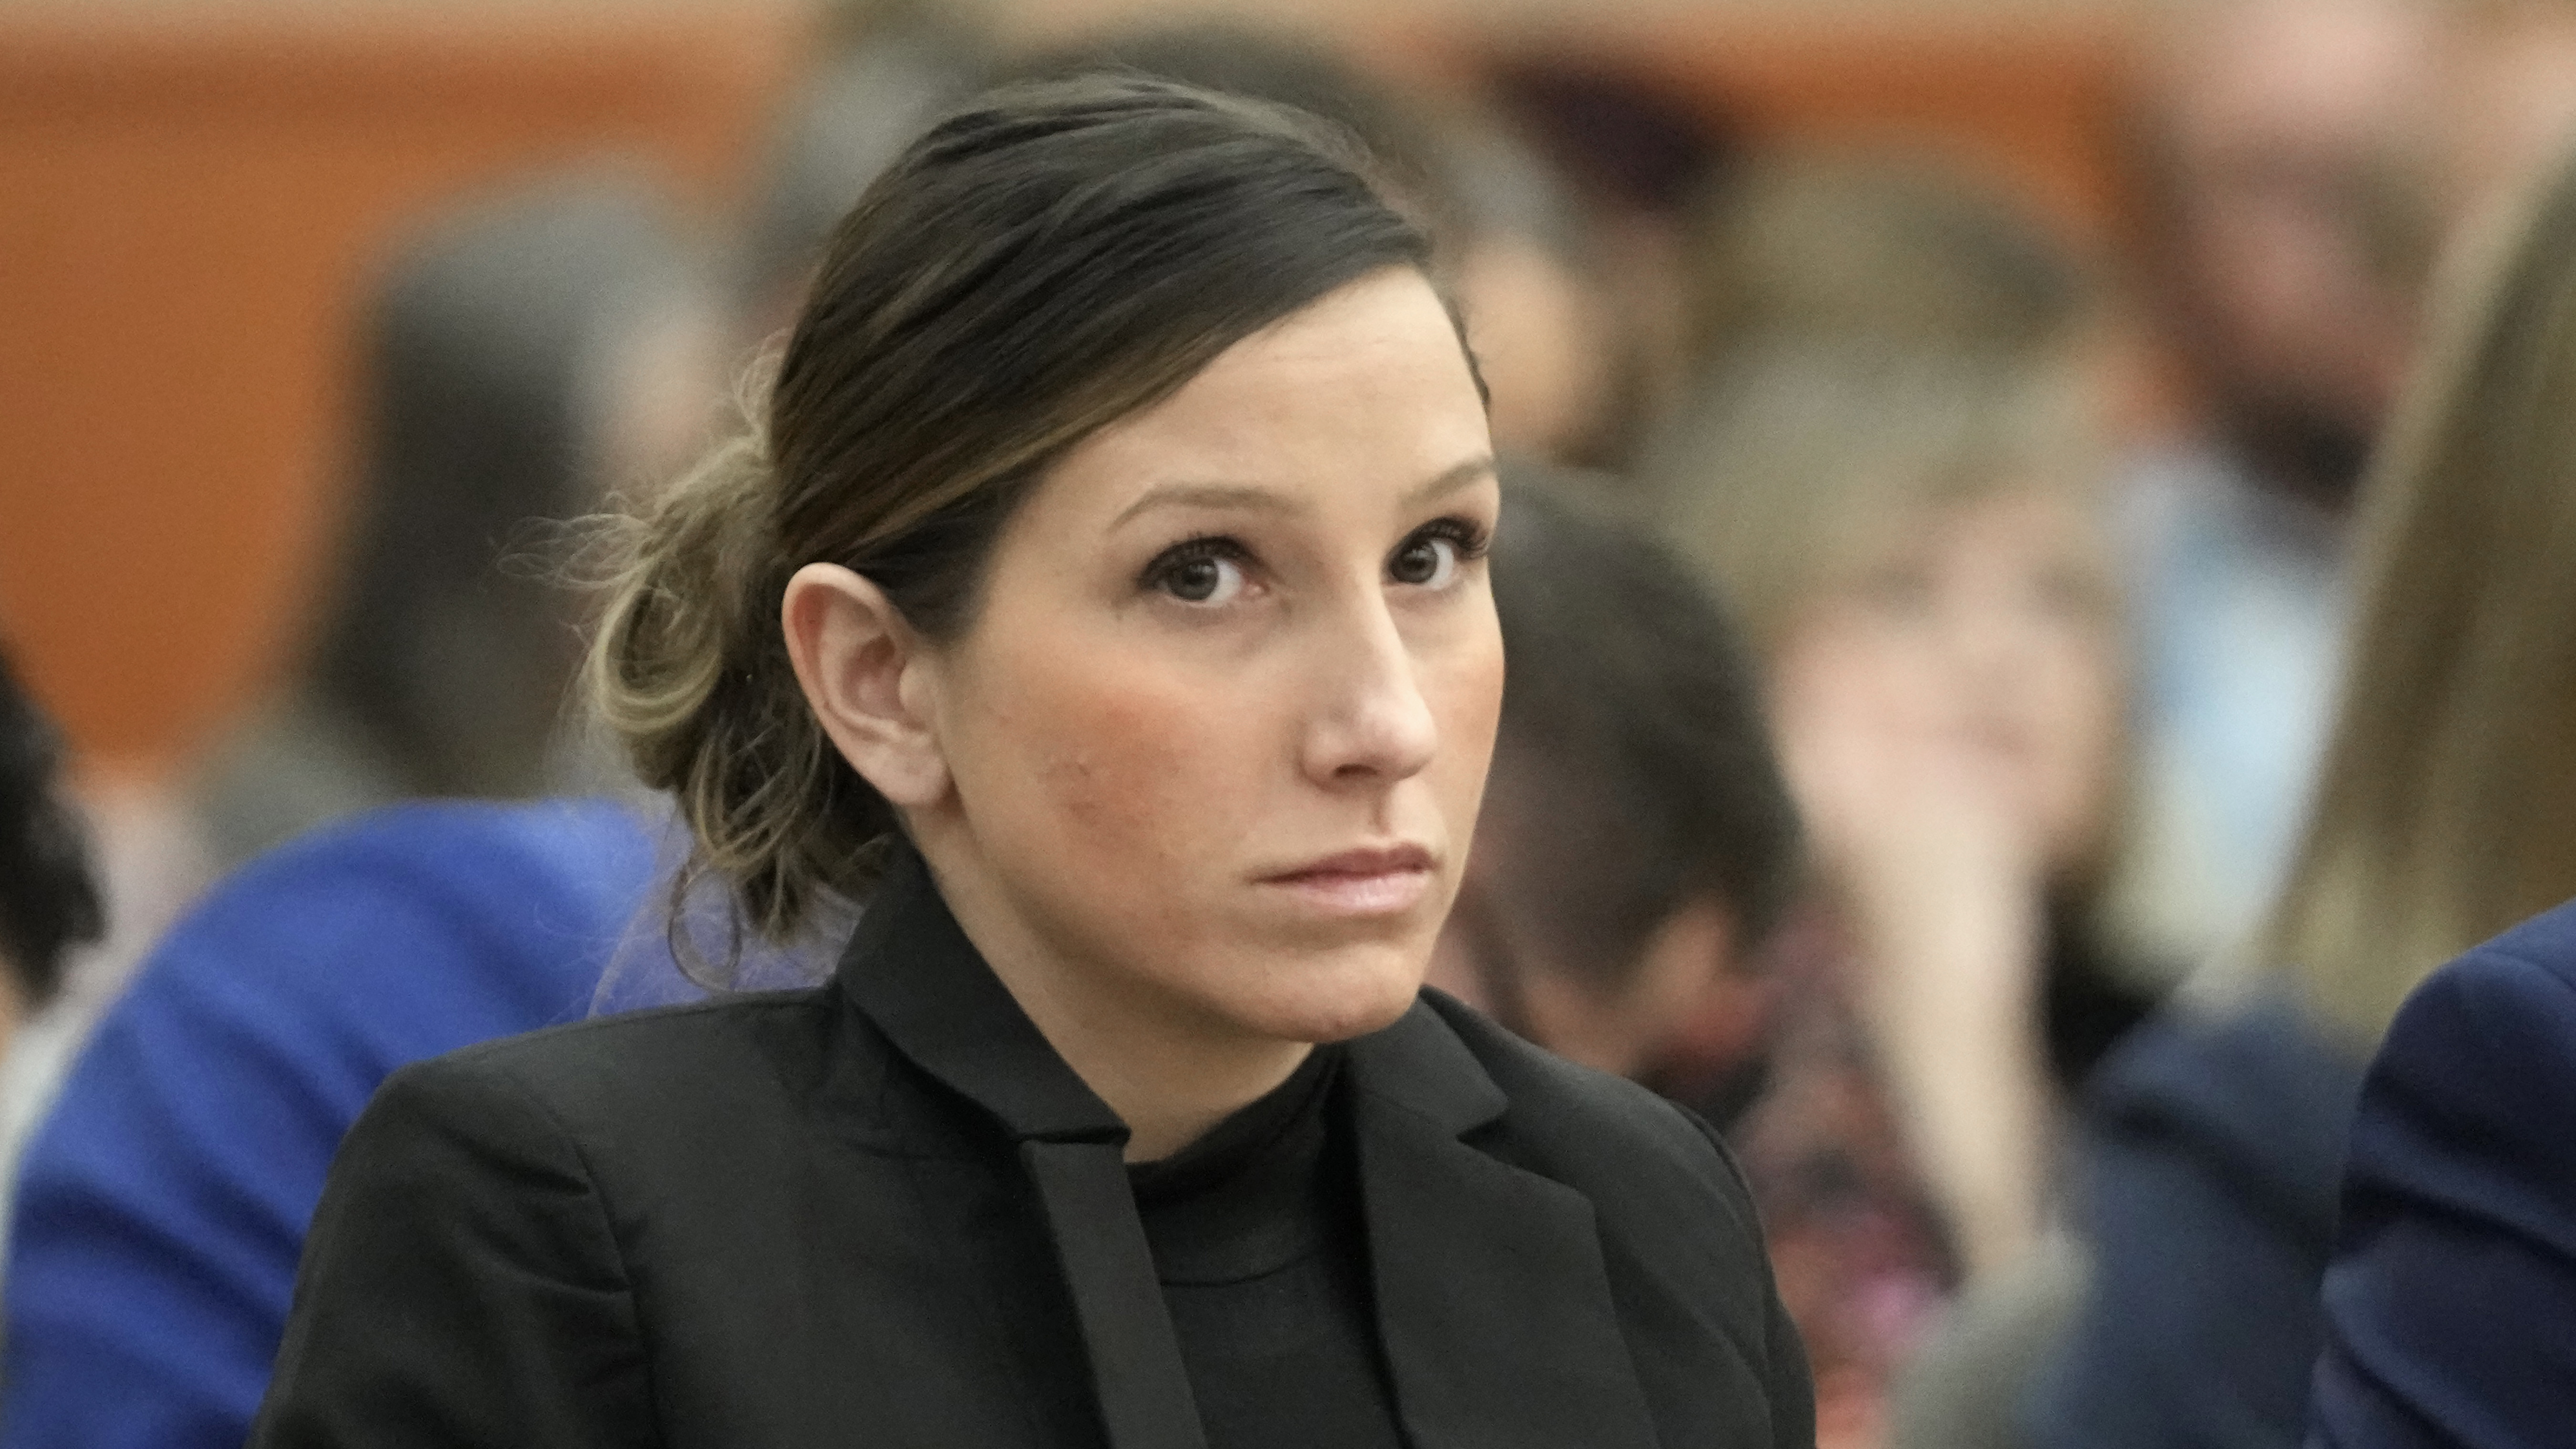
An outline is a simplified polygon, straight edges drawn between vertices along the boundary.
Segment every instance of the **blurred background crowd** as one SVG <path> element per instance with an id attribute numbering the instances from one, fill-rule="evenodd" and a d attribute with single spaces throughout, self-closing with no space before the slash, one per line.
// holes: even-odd
<path id="1" fill-rule="evenodd" d="M 2553 0 L 1243 0 L 651 0 L 382 7 L 232 3 L 17 6 L 0 16 L 0 556 L 0 954 L 12 968 L 0 1096 L 15 1179 L 2 1445 L 239 1443 L 275 1341 L 297 1244 L 336 1134 L 390 1067 L 470 1040 L 694 991 L 634 930 L 666 854 L 649 802 L 395 809 L 402 800 L 618 797 L 620 771 L 568 704 L 583 618 L 563 522 L 649 491 L 689 458 L 796 304 L 822 238 L 868 180 L 942 106 L 991 81 L 1117 64 L 1299 104 L 1350 127 L 1443 234 L 1512 487 L 1496 574 L 1513 674 L 1485 821 L 1434 979 L 1566 1055 L 1647 1081 L 1711 1117 L 1743 1159 L 1817 1374 L 1825 1445 L 2296 1444 L 2303 1421 L 2343 1130 L 2368 1052 L 2407 989 L 2445 957 L 2576 891 L 2576 849 L 2543 838 L 2575 805 L 2576 567 L 2576 392 L 2559 141 L 2576 119 L 2576 8 Z"/>

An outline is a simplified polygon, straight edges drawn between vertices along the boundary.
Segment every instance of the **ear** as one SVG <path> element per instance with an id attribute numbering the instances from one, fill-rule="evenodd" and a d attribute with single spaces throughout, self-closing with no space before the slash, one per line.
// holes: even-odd
<path id="1" fill-rule="evenodd" d="M 877 585 L 846 567 L 817 563 L 800 568 L 786 585 L 781 622 L 790 659 L 807 704 L 842 757 L 890 803 L 906 811 L 936 804 L 948 790 L 951 778 L 935 732 L 936 670 L 925 645 Z"/>

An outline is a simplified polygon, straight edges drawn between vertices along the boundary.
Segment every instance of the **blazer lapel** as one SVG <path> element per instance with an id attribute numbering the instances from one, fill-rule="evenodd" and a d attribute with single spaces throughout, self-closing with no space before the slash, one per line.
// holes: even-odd
<path id="1" fill-rule="evenodd" d="M 1502 1116 L 1507 1101 L 1470 1052 L 1429 1008 L 1418 1003 L 1398 1024 L 1351 1044 L 1353 1111 L 1370 1260 L 1382 1338 L 1400 1413 L 1416 1449 L 1655 1449 L 1658 1437 L 1616 1316 L 1590 1201 L 1569 1187 L 1505 1163 L 1460 1141 L 1461 1135 Z"/>

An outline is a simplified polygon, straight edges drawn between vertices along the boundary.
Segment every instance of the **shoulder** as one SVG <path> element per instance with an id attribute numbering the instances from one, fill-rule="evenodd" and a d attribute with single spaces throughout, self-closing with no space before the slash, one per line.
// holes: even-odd
<path id="1" fill-rule="evenodd" d="M 539 1129 L 601 1175 L 666 1180 L 672 1174 L 718 1180 L 747 1155 L 790 1156 L 784 1141 L 806 1119 L 817 1093 L 864 1078 L 882 1056 L 851 1040 L 850 1017 L 833 987 L 729 996 L 709 1002 L 599 1018 L 472 1045 L 405 1066 L 388 1077 L 367 1110 L 370 1118 L 390 1117 L 405 1132 L 428 1129 L 470 1135 Z M 870 1123 L 863 1109 L 846 1126 L 864 1134 Z"/>
<path id="2" fill-rule="evenodd" d="M 2527 1144 L 2539 1161 L 2576 1162 L 2562 1126 L 2576 1113 L 2576 904 L 2544 914 L 2482 945 L 2433 974 L 2401 1007 L 2372 1066 L 2356 1127 L 2357 1149 L 2376 1158 L 2396 1145 L 2384 1132 L 2399 1121 L 2419 1128 L 2427 1146 L 2463 1128 Z"/>
<path id="3" fill-rule="evenodd" d="M 645 827 L 622 808 L 599 801 L 529 805 L 427 804 L 384 809 L 283 846 L 225 879 L 168 932 L 106 1015 L 68 1083 L 57 1123 L 137 1119 L 186 1123 L 189 1137 L 224 1141 L 230 1150 L 305 1151 L 307 1142 L 332 1143 L 391 1068 L 475 1042 L 578 1018 L 645 891 L 653 848 Z"/>
<path id="4" fill-rule="evenodd" d="M 223 882 L 172 932 L 169 943 L 180 948 L 250 936 L 271 952 L 279 945 L 363 936 L 379 949 L 367 956 L 338 962 L 341 970 L 362 969 L 369 959 L 390 959 L 406 948 L 465 938 L 507 946 L 596 945 L 601 934 L 621 930 L 640 903 L 651 878 L 654 844 L 643 822 L 620 806 L 603 801 L 553 801 L 519 805 L 458 802 L 408 804 L 381 810 L 301 838 L 254 861 Z"/>
<path id="5" fill-rule="evenodd" d="M 2574 1409 L 2564 1357 L 2533 1351 L 2529 1324 L 2561 1324 L 2576 1316 L 2576 1261 L 2564 1249 L 2576 1227 L 2565 1186 L 2576 1176 L 2576 1145 L 2565 1125 L 2576 1116 L 2576 907 L 2561 907 L 2476 948 L 2430 977 L 2404 1004 L 2374 1060 L 2353 1127 L 2337 1250 L 2321 1294 L 2329 1338 L 2316 1372 L 2312 1444 L 2354 1446 L 2417 1442 L 2424 1422 L 2481 1424 L 2482 1442 L 2550 1442 Z"/>
<path id="6" fill-rule="evenodd" d="M 758 1080 L 789 1057 L 806 1066 L 819 1066 L 824 1037 L 841 1016 L 836 989 L 828 986 L 789 991 L 727 994 L 713 1000 L 590 1019 L 471 1045 L 410 1065 L 387 1080 L 415 1088 L 479 1090 L 474 1084 L 501 1084 L 570 1114 L 605 1105 L 647 1114 L 677 1098 L 702 1093 L 724 1094 L 736 1088 L 738 1079 Z"/>
<path id="7" fill-rule="evenodd" d="M 389 808 L 305 837 L 253 862 L 218 886 L 165 936 L 102 1028 L 110 1038 L 120 1026 L 170 1037 L 169 1046 L 200 1038 L 267 1043 L 270 1050 L 314 1051 L 373 1072 L 480 1040 L 579 1017 L 600 972 L 624 940 L 649 889 L 654 845 L 642 822 L 606 802 L 548 802 L 534 805 L 424 804 Z"/>
<path id="8" fill-rule="evenodd" d="M 2183 1175 L 2308 1232 L 2326 1232 L 2333 1216 L 2333 1188 L 2362 1074 L 2359 1057 L 2287 1000 L 2267 998 L 2222 1010 L 2170 1004 L 2133 1030 L 2099 1068 L 2081 1103 L 2088 1171 L 2104 1191 L 2116 1180 L 2139 1190 L 2169 1192 Z"/>
<path id="9" fill-rule="evenodd" d="M 551 800 L 517 804 L 478 802 L 414 802 L 376 810 L 296 839 L 251 862 L 216 890 L 209 903 L 248 900 L 267 906 L 280 896 L 317 897 L 355 882 L 379 882 L 449 897 L 473 891 L 493 909 L 536 896 L 579 897 L 586 905 L 613 896 L 617 905 L 629 907 L 652 875 L 654 836 L 642 819 L 625 807 L 607 800 Z"/>
<path id="10" fill-rule="evenodd" d="M 2537 1049 L 2544 1058 L 2565 1059 L 2576 1040 L 2576 901 L 2526 922 L 2480 946 L 2433 974 L 2406 1004 L 2392 1026 L 2386 1048 L 2399 1050 L 2435 1046 L 2436 1040 L 2464 1032 L 2495 1048 Z"/>

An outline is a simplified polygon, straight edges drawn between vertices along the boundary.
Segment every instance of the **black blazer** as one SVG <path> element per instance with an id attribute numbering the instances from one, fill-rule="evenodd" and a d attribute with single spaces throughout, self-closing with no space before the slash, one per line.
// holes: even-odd
<path id="1" fill-rule="evenodd" d="M 958 929 L 918 864 L 907 859 L 882 890 L 830 985 L 590 1022 L 468 1049 L 391 1076 L 343 1144 L 307 1243 L 292 1316 L 252 1443 L 272 1449 L 365 1445 L 970 1446 L 974 1449 L 1117 1449 L 1184 1442 L 1198 1432 L 1185 1387 L 1172 1394 L 1170 1332 L 1116 1154 L 1124 1128 L 1053 1052 Z M 1731 1159 L 1704 1123 L 1641 1089 L 1539 1052 L 1446 997 L 1428 992 L 1396 1025 L 1350 1044 L 1344 1070 L 1381 1348 L 1401 1420 L 1415 1449 L 1775 1449 L 1813 1444 L 1813 1404 L 1803 1352 L 1777 1298 L 1748 1193 Z"/>

